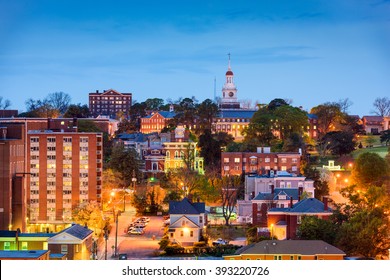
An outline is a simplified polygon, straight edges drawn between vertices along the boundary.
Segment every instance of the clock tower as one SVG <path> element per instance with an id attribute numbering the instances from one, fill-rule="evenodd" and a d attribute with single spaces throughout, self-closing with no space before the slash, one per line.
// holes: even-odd
<path id="1" fill-rule="evenodd" d="M 222 109 L 240 109 L 240 104 L 237 100 L 237 89 L 234 83 L 233 79 L 234 75 L 231 69 L 230 62 L 230 52 L 228 55 L 229 59 L 228 60 L 228 70 L 225 75 L 226 75 L 226 81 L 222 89 L 222 97 L 220 107 Z"/>

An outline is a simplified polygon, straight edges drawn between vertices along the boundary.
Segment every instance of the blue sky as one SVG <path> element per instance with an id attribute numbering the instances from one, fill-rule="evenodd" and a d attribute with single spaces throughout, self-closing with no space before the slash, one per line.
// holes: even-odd
<path id="1" fill-rule="evenodd" d="M 294 106 L 300 106 L 308 110 L 321 103 L 349 98 L 353 104 L 350 109 L 350 114 L 367 115 L 373 110 L 372 104 L 375 98 L 390 96 L 390 0 L 322 0 L 316 1 L 290 0 L 256 1 L 252 0 L 196 1 L 130 1 L 18 0 L 12 1 L 0 0 L 0 96 L 10 100 L 14 109 L 25 110 L 25 102 L 28 98 L 43 99 L 49 92 L 62 91 L 70 94 L 74 103 L 88 104 L 88 92 L 112 88 L 122 92 L 132 92 L 134 100 L 139 101 L 154 97 L 176 100 L 181 97 L 195 96 L 199 101 L 214 97 L 214 77 L 216 81 L 216 94 L 220 97 L 227 67 L 227 53 L 231 53 L 231 64 L 238 90 L 238 99 L 267 103 L 275 98 L 291 99 Z"/>

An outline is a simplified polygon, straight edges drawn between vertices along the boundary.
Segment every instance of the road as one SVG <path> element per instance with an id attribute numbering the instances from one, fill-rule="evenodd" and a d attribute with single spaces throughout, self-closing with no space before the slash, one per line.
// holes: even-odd
<path id="1" fill-rule="evenodd" d="M 118 254 L 126 253 L 129 259 L 141 259 L 154 257 L 156 252 L 159 248 L 158 242 L 163 235 L 163 218 L 160 216 L 150 216 L 150 221 L 145 229 L 145 234 L 140 236 L 136 235 L 127 235 L 127 225 L 133 221 L 136 217 L 134 208 L 129 205 L 126 205 L 126 212 L 122 213 L 118 218 L 118 225 L 117 240 Z M 118 259 L 113 257 L 114 253 L 115 240 L 116 236 L 116 223 L 111 223 L 112 228 L 107 241 L 107 259 Z M 98 259 L 103 260 L 105 259 L 105 240 L 101 239 L 98 245 Z"/>

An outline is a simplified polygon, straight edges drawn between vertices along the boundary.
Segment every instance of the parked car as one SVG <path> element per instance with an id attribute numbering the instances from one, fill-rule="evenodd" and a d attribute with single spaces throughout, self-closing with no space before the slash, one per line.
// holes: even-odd
<path id="1" fill-rule="evenodd" d="M 140 228 L 135 228 L 131 229 L 129 232 L 128 230 L 128 234 L 133 235 L 140 235 L 144 234 L 144 230 Z"/>
<path id="2" fill-rule="evenodd" d="M 218 239 L 212 242 L 213 247 L 214 246 L 223 245 L 227 245 L 229 242 L 228 241 L 221 238 L 218 238 Z"/>
<path id="3" fill-rule="evenodd" d="M 136 228 L 145 228 L 146 226 L 146 224 L 145 223 L 137 222 L 139 223 L 135 223 L 133 227 Z"/>

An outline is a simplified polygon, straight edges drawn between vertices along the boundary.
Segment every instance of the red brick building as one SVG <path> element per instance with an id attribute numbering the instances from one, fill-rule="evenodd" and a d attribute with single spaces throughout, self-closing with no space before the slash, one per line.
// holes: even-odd
<path id="1" fill-rule="evenodd" d="M 152 133 L 155 132 L 160 133 L 161 131 L 175 115 L 176 114 L 172 111 L 168 112 L 169 111 L 158 111 L 160 112 L 155 112 L 145 117 L 141 118 L 141 123 L 140 132 L 146 134 Z"/>
<path id="2" fill-rule="evenodd" d="M 262 148 L 258 148 L 257 152 L 221 152 L 221 175 L 226 175 L 258 174 L 268 174 L 270 170 L 277 171 L 288 171 L 289 173 L 298 174 L 299 172 L 300 160 L 301 156 L 300 153 L 271 153 L 269 147 Z"/>
<path id="3" fill-rule="evenodd" d="M 116 118 L 116 114 L 119 112 L 123 112 L 126 116 L 128 114 L 129 110 L 132 105 L 132 93 L 121 93 L 112 89 L 107 90 L 102 91 L 104 92 L 99 92 L 99 90 L 93 93 L 89 93 L 89 109 L 91 114 L 95 117 L 101 115 L 108 116 L 113 119 Z"/>
<path id="4" fill-rule="evenodd" d="M 2 196 L 0 200 L 0 229 L 7 230 L 16 230 L 36 232 L 51 231 L 55 232 L 64 228 L 71 220 L 72 209 L 81 203 L 93 200 L 99 202 L 101 197 L 103 149 L 102 133 L 77 133 L 73 120 L 69 123 L 62 119 L 52 121 L 37 119 L 15 119 L 14 123 L 7 121 L 0 120 L 1 134 L 4 139 L 0 139 L 0 155 L 2 163 L 0 170 L 0 192 Z"/>
<path id="5" fill-rule="evenodd" d="M 267 211 L 263 205 L 253 204 L 253 224 L 258 225 L 260 220 L 264 220 L 264 215 L 266 215 L 267 223 L 267 227 L 269 230 L 270 234 L 280 240 L 287 239 L 297 239 L 297 230 L 304 216 L 315 216 L 321 219 L 328 219 L 331 214 L 332 216 L 332 209 L 328 207 L 328 201 L 326 196 L 322 202 L 314 198 L 310 198 L 304 199 L 292 205 L 292 201 L 289 208 L 273 208 Z"/>

